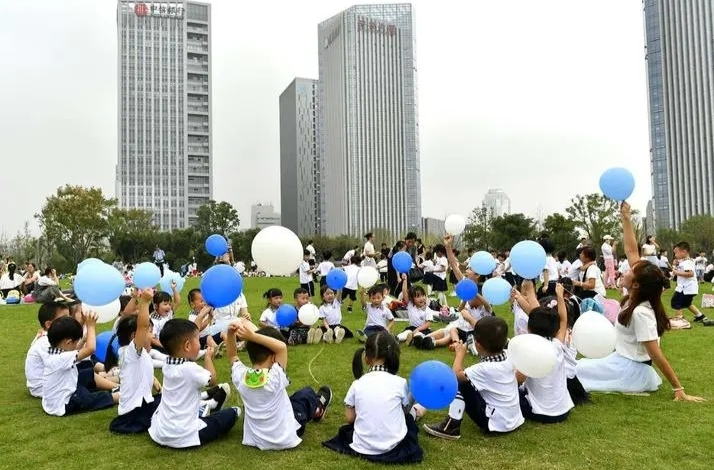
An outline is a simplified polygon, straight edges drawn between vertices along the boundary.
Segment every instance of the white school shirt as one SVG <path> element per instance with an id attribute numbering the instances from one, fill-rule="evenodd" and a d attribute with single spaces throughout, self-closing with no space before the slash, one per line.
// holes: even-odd
<path id="1" fill-rule="evenodd" d="M 351 263 L 351 258 L 355 256 L 355 250 L 351 249 L 352 250 L 348 250 L 343 257 L 343 261 L 347 263 Z"/>
<path id="2" fill-rule="evenodd" d="M 548 256 L 546 259 L 546 264 L 544 270 L 548 271 L 549 278 L 549 282 L 558 281 L 559 277 L 559 271 L 557 261 L 553 256 Z M 541 274 L 541 281 L 545 280 L 543 274 Z"/>
<path id="3" fill-rule="evenodd" d="M 675 288 L 675 292 L 679 292 L 685 295 L 694 295 L 698 294 L 698 281 L 696 276 L 689 277 L 677 276 L 677 284 Z M 687 258 L 687 259 L 680 260 L 678 265 L 677 270 L 687 272 L 695 273 L 695 262 L 691 259 Z"/>
<path id="4" fill-rule="evenodd" d="M 514 316 L 514 331 L 515 335 L 528 334 L 528 322 L 529 316 L 525 312 L 520 306 L 517 301 L 513 301 L 512 306 L 512 312 Z"/>
<path id="5" fill-rule="evenodd" d="M 565 360 L 565 345 L 555 338 L 551 341 L 551 345 L 555 351 L 556 360 L 554 369 L 546 376 L 539 378 L 527 377 L 525 381 L 524 386 L 527 391 L 526 398 L 532 407 L 533 413 L 546 416 L 560 416 L 564 414 L 574 407 L 573 403 L 567 388 L 567 372 Z"/>
<path id="6" fill-rule="evenodd" d="M 419 308 L 410 301 L 407 306 L 407 310 L 409 321 L 410 326 L 418 328 L 424 325 L 425 323 L 433 321 L 435 312 L 426 305 L 422 308 Z"/>
<path id="7" fill-rule="evenodd" d="M 388 269 L 388 262 L 386 259 L 382 259 L 377 263 L 376 267 L 379 273 L 387 273 Z"/>
<path id="8" fill-rule="evenodd" d="M 571 264 L 567 273 L 567 277 L 571 278 L 574 282 L 579 280 L 580 272 L 580 268 L 583 264 L 581 260 L 579 259 L 575 259 Z"/>
<path id="9" fill-rule="evenodd" d="M 314 247 L 310 244 L 308 245 L 307 245 L 305 249 L 309 252 L 309 255 L 311 259 L 314 259 L 315 257 L 316 252 Z"/>
<path id="10" fill-rule="evenodd" d="M 336 299 L 330 304 L 323 303 L 319 309 L 319 318 L 324 319 L 328 325 L 332 326 L 341 324 L 342 315 L 341 308 L 341 303 Z"/>
<path id="11" fill-rule="evenodd" d="M 366 455 L 379 455 L 387 453 L 396 447 L 405 438 L 407 431 L 406 421 L 403 409 L 409 402 L 407 381 L 403 378 L 384 371 L 373 371 L 364 375 L 359 379 L 354 381 L 349 388 L 344 401 L 345 405 L 355 409 L 355 417 L 353 439 L 350 447 L 356 452 Z"/>
<path id="12" fill-rule="evenodd" d="M 322 276 L 327 276 L 327 275 L 331 270 L 335 268 L 334 264 L 330 261 L 323 261 L 318 264 L 318 271 L 321 277 Z"/>
<path id="13" fill-rule="evenodd" d="M 659 341 L 659 337 L 657 333 L 657 323 L 654 311 L 649 302 L 643 302 L 633 309 L 633 314 L 630 322 L 628 326 L 623 326 L 618 320 L 615 324 L 616 332 L 616 338 L 615 351 L 620 355 L 631 360 L 638 362 L 645 362 L 651 359 L 642 343 L 655 340 Z"/>
<path id="14" fill-rule="evenodd" d="M 142 347 L 138 353 L 133 339 L 128 346 L 120 347 L 118 356 L 119 374 L 121 386 L 121 392 L 118 407 L 118 415 L 123 415 L 128 413 L 133 410 L 142 406 L 142 402 L 151 403 L 154 401 L 152 392 L 154 380 L 154 370 L 152 358 L 149 353 Z"/>
<path id="15" fill-rule="evenodd" d="M 240 311 L 244 308 L 248 308 L 247 300 L 242 292 L 237 299 L 233 303 L 223 307 L 213 309 L 213 323 L 222 322 L 227 322 L 240 316 Z"/>
<path id="16" fill-rule="evenodd" d="M 48 352 L 44 357 L 43 389 L 42 402 L 43 409 L 47 414 L 57 416 L 64 416 L 66 412 L 66 406 L 77 389 L 78 371 L 76 366 L 78 351 L 63 351 L 53 348 L 48 348 Z"/>
<path id="17" fill-rule="evenodd" d="M 700 256 L 694 259 L 695 267 L 698 270 L 704 270 L 706 266 L 708 261 L 707 258 Z"/>
<path id="18" fill-rule="evenodd" d="M 148 431 L 153 441 L 160 445 L 175 448 L 182 448 L 200 446 L 199 431 L 206 427 L 206 423 L 199 418 L 197 411 L 200 407 L 201 393 L 202 388 L 209 385 L 211 378 L 210 372 L 193 362 L 168 358 L 162 369 L 163 375 L 162 394 L 161 401 L 151 420 L 151 425 Z"/>
<path id="19" fill-rule="evenodd" d="M 245 383 L 245 375 L 252 370 L 240 361 L 236 361 L 232 368 L 232 379 L 244 405 L 243 445 L 255 447 L 261 450 L 281 450 L 294 448 L 300 444 L 302 440 L 295 432 L 301 427 L 294 416 L 293 409 L 286 389 L 290 383 L 284 371 L 278 363 L 274 363 L 267 373 L 268 377 L 264 385 L 258 388 L 248 387 Z"/>
<path id="20" fill-rule="evenodd" d="M 13 289 L 19 286 L 23 282 L 23 278 L 19 274 L 15 273 L 12 279 L 10 278 L 9 273 L 4 273 L 0 279 L 0 289 Z"/>
<path id="21" fill-rule="evenodd" d="M 451 322 L 443 329 L 449 331 L 453 329 L 458 329 L 467 333 L 471 332 L 474 328 L 468 321 L 464 319 L 460 313 L 457 319 Z"/>
<path id="22" fill-rule="evenodd" d="M 603 259 L 608 260 L 612 260 L 614 259 L 612 246 L 608 243 L 604 242 L 601 247 L 601 251 L 603 256 Z"/>
<path id="23" fill-rule="evenodd" d="M 481 305 L 478 307 L 473 307 L 467 302 L 466 307 L 473 318 L 477 321 L 482 318 L 487 316 L 491 316 L 494 314 L 485 308 L 485 306 Z M 471 326 L 469 331 L 474 330 Z"/>
<path id="24" fill-rule="evenodd" d="M 313 277 L 312 273 L 309 273 L 310 267 L 309 263 L 307 261 L 303 261 L 299 267 L 299 280 L 300 284 L 306 284 L 313 281 Z"/>
<path id="25" fill-rule="evenodd" d="M 576 376 L 577 358 L 577 351 L 570 342 L 564 345 L 564 359 L 567 379 L 571 379 Z"/>
<path id="26" fill-rule="evenodd" d="M 571 267 L 571 263 L 567 260 L 565 260 L 559 263 L 559 273 L 560 277 L 567 277 Z"/>
<path id="27" fill-rule="evenodd" d="M 663 256 L 659 258 L 657 262 L 658 266 L 663 269 L 668 269 L 670 266 L 668 259 L 665 257 Z"/>
<path id="28" fill-rule="evenodd" d="M 520 408 L 518 386 L 512 362 L 508 359 L 498 362 L 482 361 L 465 369 L 464 373 L 475 389 L 479 391 L 486 404 L 486 414 L 489 418 L 488 426 L 490 431 L 499 432 L 510 432 L 522 425 L 525 421 Z"/>
<path id="29" fill-rule="evenodd" d="M 152 333 L 155 339 L 159 339 L 161 331 L 166 323 L 173 318 L 173 313 L 171 310 L 165 317 L 156 313 L 151 313 L 151 320 L 153 325 L 152 328 Z"/>
<path id="30" fill-rule="evenodd" d="M 26 356 L 25 367 L 26 385 L 30 393 L 34 397 L 41 398 L 43 394 L 44 366 L 44 358 L 47 356 L 50 345 L 44 330 L 41 335 L 33 340 Z"/>
<path id="31" fill-rule="evenodd" d="M 394 319 L 392 312 L 387 308 L 383 304 L 378 307 L 374 307 L 372 304 L 368 304 L 366 308 L 367 312 L 367 318 L 365 328 L 372 326 L 380 326 L 386 328 L 388 322 Z"/>
<path id="32" fill-rule="evenodd" d="M 268 326 L 274 327 L 279 329 L 281 327 L 277 324 L 276 315 L 276 310 L 274 310 L 270 307 L 267 307 L 262 313 L 258 321 L 264 323 Z"/>
<path id="33" fill-rule="evenodd" d="M 590 279 L 595 279 L 595 284 L 593 289 L 591 289 L 606 298 L 607 294 L 602 278 L 602 273 L 598 266 L 593 263 L 586 270 L 583 276 L 583 280 L 584 282 Z"/>
<path id="34" fill-rule="evenodd" d="M 438 272 L 434 271 L 433 274 L 444 281 L 446 278 L 446 270 L 449 266 L 447 257 L 437 257 L 436 256 L 434 269 L 436 269 L 443 266 L 444 270 L 440 272 Z"/>
<path id="35" fill-rule="evenodd" d="M 347 275 L 347 282 L 344 289 L 355 290 L 355 292 L 358 288 L 358 274 L 360 267 L 351 263 L 350 265 L 344 267 L 344 270 Z"/>
<path id="36" fill-rule="evenodd" d="M 433 272 L 434 268 L 434 262 L 431 260 L 425 260 L 422 264 L 423 272 L 425 273 L 429 272 Z"/>
<path id="37" fill-rule="evenodd" d="M 630 266 L 628 260 L 624 259 L 626 260 L 622 260 L 619 264 L 618 271 L 621 274 L 625 274 L 630 271 Z"/>

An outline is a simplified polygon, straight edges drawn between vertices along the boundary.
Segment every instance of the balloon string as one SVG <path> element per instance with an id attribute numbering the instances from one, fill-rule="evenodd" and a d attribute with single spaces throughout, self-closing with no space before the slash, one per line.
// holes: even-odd
<path id="1" fill-rule="evenodd" d="M 321 382 L 317 380 L 312 371 L 312 366 L 313 362 L 318 358 L 325 348 L 325 344 L 323 344 L 323 345 L 319 352 L 309 361 L 308 368 L 309 373 L 313 380 L 318 384 Z"/>

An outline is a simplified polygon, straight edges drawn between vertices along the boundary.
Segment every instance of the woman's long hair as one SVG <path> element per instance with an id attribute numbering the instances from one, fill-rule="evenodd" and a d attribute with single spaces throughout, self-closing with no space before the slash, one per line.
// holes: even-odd
<path id="1" fill-rule="evenodd" d="M 632 284 L 629 294 L 622 299 L 621 303 L 622 309 L 618 316 L 618 322 L 624 326 L 629 326 L 635 308 L 644 302 L 649 302 L 654 311 L 657 324 L 657 330 L 658 336 L 662 336 L 666 330 L 670 329 L 670 323 L 661 299 L 663 291 L 666 286 L 666 278 L 659 267 L 647 261 L 642 260 L 631 267 L 633 275 Z"/>

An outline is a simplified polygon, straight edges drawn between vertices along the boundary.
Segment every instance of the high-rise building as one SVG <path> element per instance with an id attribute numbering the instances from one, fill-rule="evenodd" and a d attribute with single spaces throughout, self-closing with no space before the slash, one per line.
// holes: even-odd
<path id="1" fill-rule="evenodd" d="M 281 225 L 281 214 L 275 213 L 273 204 L 264 204 L 258 203 L 251 206 L 251 228 L 257 228 L 261 229 L 273 225 Z"/>
<path id="2" fill-rule="evenodd" d="M 163 230 L 186 228 L 196 222 L 196 210 L 212 198 L 211 77 L 211 12 L 209 4 L 194 2 L 153 3 L 119 0 L 117 12 L 118 50 L 118 160 L 116 171 L 116 194 L 120 207 L 143 209 L 153 212 L 155 225 Z"/>
<path id="3" fill-rule="evenodd" d="M 290 229 L 300 236 L 313 236 L 321 233 L 320 193 L 321 189 L 318 146 L 316 131 L 316 108 L 317 80 L 301 78 L 296 78 L 283 92 L 279 97 L 280 119 L 280 139 L 281 211 L 282 225 Z"/>
<path id="4" fill-rule="evenodd" d="M 682 222 L 693 215 L 714 213 L 714 134 L 712 123 L 714 115 L 714 5 L 711 0 L 643 0 L 644 14 L 649 104 L 650 148 L 655 224 L 657 228 L 679 228 Z"/>
<path id="5" fill-rule="evenodd" d="M 511 213 L 511 203 L 510 199 L 502 189 L 489 189 L 483 200 L 482 204 L 488 211 L 489 216 L 494 217 L 500 217 Z"/>
<path id="6" fill-rule="evenodd" d="M 383 4 L 354 6 L 320 23 L 318 29 L 319 92 L 318 97 L 318 133 L 321 181 L 320 201 L 322 232 L 327 235 L 351 234 L 359 236 L 376 229 L 385 229 L 398 236 L 409 230 L 418 231 L 421 224 L 421 198 L 417 93 L 417 71 L 413 10 L 410 4 Z"/>

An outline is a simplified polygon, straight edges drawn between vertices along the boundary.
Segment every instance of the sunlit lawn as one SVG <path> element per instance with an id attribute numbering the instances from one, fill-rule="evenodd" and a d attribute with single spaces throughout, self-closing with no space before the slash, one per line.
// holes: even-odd
<path id="1" fill-rule="evenodd" d="M 37 306 L 0 306 L 1 361 L 3 365 L 0 414 L 0 468 L 23 470 L 64 469 L 225 469 L 229 468 L 332 469 L 353 469 L 372 465 L 325 450 L 320 443 L 333 435 L 342 423 L 342 400 L 352 379 L 350 361 L 357 344 L 350 340 L 340 345 L 290 347 L 290 391 L 306 385 L 330 384 L 335 392 L 334 408 L 322 423 L 309 426 L 303 443 L 297 450 L 267 453 L 241 446 L 242 422 L 225 439 L 200 449 L 179 451 L 159 448 L 146 436 L 117 436 L 109 433 L 108 424 L 117 409 L 62 418 L 46 417 L 38 400 L 30 397 L 24 385 L 24 354 L 38 327 L 36 316 Z M 593 404 L 575 409 L 565 424 L 547 426 L 528 423 L 510 436 L 484 438 L 470 421 L 463 426 L 461 441 L 447 442 L 420 435 L 425 454 L 424 468 L 519 470 L 556 469 L 709 469 L 712 465 L 714 410 L 713 400 L 703 404 L 674 403 L 669 385 L 665 382 L 660 391 L 648 397 L 598 394 Z M 714 329 L 695 324 L 691 330 L 670 332 L 663 339 L 662 346 L 688 392 L 714 400 L 712 382 L 714 367 L 711 357 Z M 288 299 L 297 284 L 296 278 L 246 278 L 246 293 L 253 316 L 257 318 L 264 307 L 262 293 L 272 286 L 282 288 Z M 451 363 L 449 351 L 427 352 L 404 348 L 401 375 L 406 377 L 417 363 L 432 356 Z M 357 329 L 365 320 L 357 308 L 355 313 L 345 315 L 345 325 Z M 217 362 L 219 380 L 230 381 L 228 361 L 221 357 Z M 496 313 L 512 322 L 509 308 L 499 307 Z M 427 414 L 426 421 L 440 420 L 443 412 Z M 184 288 L 184 294 L 198 283 L 191 279 Z M 188 308 L 185 302 L 177 313 L 186 317 Z M 230 399 L 230 405 L 241 405 L 235 394 Z"/>

